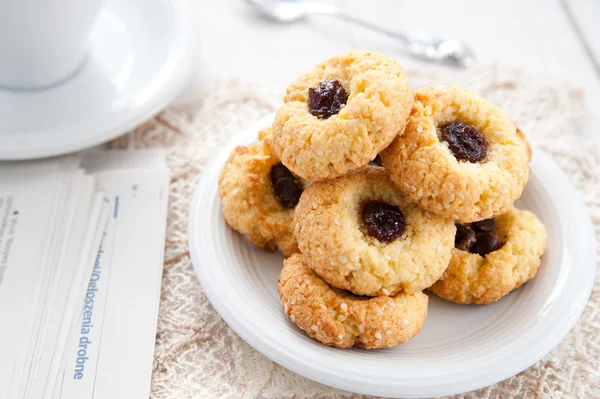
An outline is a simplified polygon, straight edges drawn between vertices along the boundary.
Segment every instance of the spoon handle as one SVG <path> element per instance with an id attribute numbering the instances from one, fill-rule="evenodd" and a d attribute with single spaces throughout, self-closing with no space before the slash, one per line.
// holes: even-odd
<path id="1" fill-rule="evenodd" d="M 345 13 L 338 7 L 332 4 L 316 2 L 308 2 L 306 6 L 306 11 L 310 14 L 325 14 L 334 16 L 345 21 L 380 33 L 401 41 L 405 44 L 408 44 L 408 36 L 400 32 L 396 32 L 382 27 L 364 20 Z"/>
<path id="2" fill-rule="evenodd" d="M 340 11 L 335 15 L 345 21 L 369 29 L 373 31 L 378 32 L 387 36 L 401 41 L 403 44 L 407 45 L 410 41 L 408 36 L 401 32 L 391 30 L 386 28 L 353 16 L 347 14 Z"/>
<path id="3" fill-rule="evenodd" d="M 350 23 L 378 32 L 401 42 L 407 51 L 414 57 L 426 61 L 439 63 L 450 64 L 461 67 L 465 67 L 470 65 L 474 62 L 474 57 L 472 52 L 468 45 L 463 42 L 452 40 L 442 40 L 433 38 L 419 37 L 411 37 L 404 33 L 392 30 L 345 13 L 334 5 L 325 3 L 308 3 L 310 7 L 306 10 L 310 13 L 331 15 Z"/>

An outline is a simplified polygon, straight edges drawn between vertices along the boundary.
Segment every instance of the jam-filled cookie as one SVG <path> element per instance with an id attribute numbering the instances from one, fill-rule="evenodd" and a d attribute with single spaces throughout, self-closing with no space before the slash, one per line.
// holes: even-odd
<path id="1" fill-rule="evenodd" d="M 428 289 L 441 298 L 461 304 L 474 304 L 485 305 L 497 301 L 535 276 L 541 263 L 541 258 L 545 250 L 547 237 L 544 225 L 531 212 L 511 207 L 507 212 L 493 219 L 489 219 L 465 225 L 458 223 L 455 244 L 450 263 L 442 278 Z"/>
<path id="2" fill-rule="evenodd" d="M 219 194 L 225 219 L 234 230 L 247 235 L 250 242 L 259 247 L 272 252 L 279 248 L 284 255 L 288 256 L 298 251 L 297 242 L 293 233 L 293 223 L 294 211 L 304 187 L 304 183 L 290 172 L 278 159 L 273 151 L 271 128 L 259 133 L 260 143 L 256 145 L 238 146 L 229 157 L 221 173 L 219 180 Z"/>
<path id="3" fill-rule="evenodd" d="M 385 168 L 389 171 L 393 179 L 409 200 L 434 213 L 466 223 L 493 217 L 505 212 L 521 194 L 528 179 L 528 144 L 521 131 L 498 108 L 465 89 L 448 86 L 437 86 L 420 89 L 415 94 L 415 103 L 405 132 L 380 154 Z"/>
<path id="4" fill-rule="evenodd" d="M 398 292 L 413 293 L 427 288 L 441 277 L 450 260 L 451 250 L 454 246 L 455 226 L 452 220 L 430 213 L 405 200 L 400 190 L 394 185 L 385 169 L 377 166 L 369 166 L 333 180 L 313 182 L 304 192 L 296 209 L 295 222 L 295 234 L 299 244 L 299 248 L 306 258 L 308 266 L 331 285 L 338 288 L 349 290 L 358 295 L 392 295 Z"/>
<path id="5" fill-rule="evenodd" d="M 427 314 L 428 296 L 420 292 L 409 294 L 399 294 L 391 297 L 383 296 L 371 298 L 359 297 L 331 287 L 306 266 L 303 255 L 296 254 L 286 260 L 278 282 L 278 289 L 282 305 L 287 317 L 311 337 L 326 345 L 345 348 L 357 345 L 368 349 L 393 347 L 407 341 L 419 333 Z"/>
<path id="6" fill-rule="evenodd" d="M 378 53 L 362 51 L 352 51 L 327 60 L 299 78 L 288 87 L 283 106 L 277 112 L 273 126 L 275 151 L 284 164 L 295 174 L 308 179 L 321 179 L 337 177 L 367 164 L 399 134 L 403 133 L 414 99 L 408 81 L 397 61 L 391 57 Z"/>

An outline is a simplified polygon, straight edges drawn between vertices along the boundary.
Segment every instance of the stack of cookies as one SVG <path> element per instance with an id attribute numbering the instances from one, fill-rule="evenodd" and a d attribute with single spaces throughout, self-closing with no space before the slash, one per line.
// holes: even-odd
<path id="1" fill-rule="evenodd" d="M 354 51 L 326 60 L 291 84 L 271 128 L 259 132 L 259 144 L 234 149 L 220 176 L 219 189 L 225 219 L 234 230 L 247 235 L 251 243 L 269 251 L 280 250 L 286 256 L 278 287 L 285 315 L 311 337 L 327 345 L 346 348 L 357 345 L 367 348 L 391 347 L 408 341 L 420 331 L 427 314 L 428 298 L 424 290 L 455 303 L 485 305 L 498 300 L 536 275 L 546 244 L 546 229 L 533 213 L 515 208 L 512 203 L 520 196 L 528 180 L 531 149 L 522 131 L 496 107 L 463 88 L 447 86 L 426 87 L 413 92 L 398 62 L 387 55 L 363 51 Z"/>

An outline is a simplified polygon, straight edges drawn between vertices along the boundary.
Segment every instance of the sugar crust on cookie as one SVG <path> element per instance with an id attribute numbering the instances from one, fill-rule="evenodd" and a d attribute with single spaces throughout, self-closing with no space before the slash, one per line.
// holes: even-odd
<path id="1" fill-rule="evenodd" d="M 485 305 L 497 301 L 535 276 L 541 263 L 541 258 L 546 248 L 547 235 L 545 227 L 533 213 L 512 207 L 505 213 L 495 218 L 497 226 L 495 232 L 505 244 L 499 250 L 489 253 L 484 257 L 455 248 L 452 251 L 452 257 L 449 265 L 442 277 L 429 290 L 438 296 L 447 300 L 461 304 L 474 304 Z"/>
<path id="2" fill-rule="evenodd" d="M 380 154 L 383 163 L 397 185 L 406 195 L 409 200 L 434 213 L 466 223 L 486 219 L 504 213 L 521 194 L 527 182 L 529 174 L 528 162 L 530 157 L 528 144 L 522 132 L 498 108 L 465 89 L 449 86 L 431 86 L 415 91 L 415 103 L 404 133 Z M 478 129 L 489 142 L 486 159 L 480 163 L 458 161 L 450 151 L 447 144 L 439 139 L 439 127 L 457 120 L 471 125 Z"/>
<path id="3" fill-rule="evenodd" d="M 287 89 L 283 105 L 277 112 L 273 125 L 275 152 L 288 168 L 299 176 L 309 179 L 323 179 L 337 177 L 367 164 L 399 134 L 403 133 L 414 99 L 411 87 L 398 62 L 393 58 L 379 53 L 357 50 L 335 56 L 320 64 L 294 81 Z M 310 114 L 307 103 L 309 88 L 314 88 L 327 79 L 338 79 L 349 93 L 349 98 L 339 113 L 324 120 Z"/>
<path id="4" fill-rule="evenodd" d="M 395 296 L 366 298 L 357 296 L 331 287 L 322 279 L 307 267 L 302 254 L 296 254 L 286 260 L 278 282 L 278 287 L 282 306 L 287 317 L 311 337 L 326 345 L 345 348 L 357 345 L 368 349 L 393 347 L 407 341 L 419 333 L 427 314 L 428 296 L 420 292 L 409 294 L 399 294 Z"/>
<path id="5" fill-rule="evenodd" d="M 230 227 L 242 234 L 247 234 L 250 242 L 259 247 L 268 251 L 275 251 L 278 247 L 284 255 L 288 256 L 298 251 L 297 242 L 293 233 L 293 225 L 294 209 L 284 208 L 274 194 L 270 176 L 271 166 L 281 163 L 273 151 L 271 129 L 266 129 L 259 133 L 260 143 L 255 145 L 243 146 L 236 147 L 227 160 L 219 178 L 219 193 L 224 217 Z"/>
<path id="6" fill-rule="evenodd" d="M 382 167 L 369 166 L 333 180 L 315 182 L 305 190 L 296 209 L 295 222 L 295 233 L 301 251 L 305 256 L 309 267 L 334 287 L 349 290 L 359 295 L 390 295 L 401 291 L 409 293 L 420 291 L 430 286 L 441 277 L 450 259 L 456 228 L 452 220 L 430 213 L 407 201 L 390 179 L 388 174 Z M 402 236 L 389 243 L 384 243 L 364 233 L 360 216 L 362 204 L 369 201 L 381 201 L 399 207 L 404 215 L 406 228 Z"/>

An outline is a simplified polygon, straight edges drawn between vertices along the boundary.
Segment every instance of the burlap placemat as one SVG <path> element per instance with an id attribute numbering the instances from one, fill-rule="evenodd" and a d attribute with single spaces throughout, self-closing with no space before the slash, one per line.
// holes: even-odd
<path id="1" fill-rule="evenodd" d="M 311 381 L 281 367 L 251 348 L 226 325 L 212 307 L 203 292 L 193 271 L 187 244 L 188 207 L 197 181 L 211 156 L 234 134 L 276 109 L 281 101 L 283 89 L 234 80 L 223 80 L 215 83 L 198 103 L 168 109 L 130 134 L 110 143 L 110 147 L 165 147 L 172 174 L 164 273 L 151 391 L 151 398 L 278 398 L 360 398 L 364 396 L 341 391 Z M 555 160 L 569 176 L 589 208 L 595 227 L 596 237 L 600 237 L 600 147 L 583 143 L 579 135 L 582 112 L 582 95 L 573 86 L 545 81 L 525 73 L 492 66 L 462 73 L 432 70 L 406 71 L 414 87 L 436 83 L 464 85 L 500 106 L 528 133 L 531 140 L 552 154 Z M 490 387 L 455 397 L 463 398 L 600 398 L 600 351 L 598 311 L 600 307 L 600 285 L 596 282 L 592 296 L 581 320 L 561 345 L 532 367 L 516 376 Z"/>

